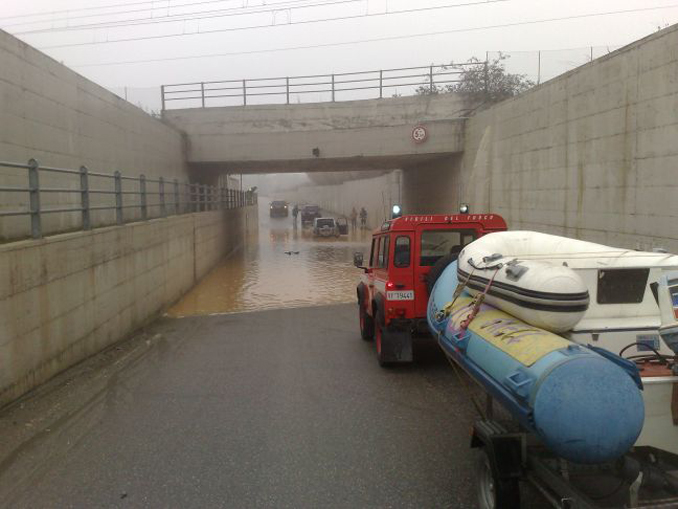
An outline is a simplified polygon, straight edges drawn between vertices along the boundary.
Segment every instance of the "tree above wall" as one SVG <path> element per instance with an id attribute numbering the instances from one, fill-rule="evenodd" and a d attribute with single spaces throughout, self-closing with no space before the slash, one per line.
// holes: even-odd
<path id="1" fill-rule="evenodd" d="M 445 93 L 459 93 L 480 104 L 496 103 L 517 95 L 535 86 L 534 82 L 530 80 L 523 74 L 516 74 L 507 72 L 504 61 L 510 57 L 500 53 L 498 57 L 487 62 L 480 61 L 476 58 L 472 58 L 463 65 L 451 63 L 443 68 L 443 72 L 454 70 L 459 70 L 459 81 L 442 86 L 438 85 L 431 86 L 427 84 L 419 87 L 416 92 L 421 95 L 427 95 Z"/>

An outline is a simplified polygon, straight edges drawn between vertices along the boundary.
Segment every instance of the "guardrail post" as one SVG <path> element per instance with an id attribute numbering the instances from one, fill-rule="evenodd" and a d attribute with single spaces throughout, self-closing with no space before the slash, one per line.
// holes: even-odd
<path id="1" fill-rule="evenodd" d="M 430 92 L 433 93 L 434 93 L 434 82 L 433 65 L 431 65 L 430 68 L 429 76 L 430 86 Z"/>
<path id="2" fill-rule="evenodd" d="M 243 87 L 243 96 L 244 106 L 248 105 L 247 104 L 247 94 L 246 81 L 244 78 L 242 83 Z"/>
<path id="3" fill-rule="evenodd" d="M 161 85 L 161 111 L 164 111 L 166 106 L 165 95 L 165 85 Z"/>
<path id="4" fill-rule="evenodd" d="M 204 82 L 201 82 L 201 96 L 202 108 L 205 108 L 205 95 Z"/>
<path id="5" fill-rule="evenodd" d="M 289 105 L 290 103 L 290 82 L 289 77 L 286 77 L 286 104 Z"/>
<path id="6" fill-rule="evenodd" d="M 163 177 L 159 177 L 159 192 L 160 210 L 160 214 L 162 218 L 167 216 L 166 208 L 165 193 L 165 183 Z"/>
<path id="7" fill-rule="evenodd" d="M 379 78 L 379 98 L 382 99 L 383 97 L 383 70 L 380 70 L 379 73 L 380 73 Z"/>
<path id="8" fill-rule="evenodd" d="M 115 196 L 115 202 L 116 220 L 117 224 L 123 224 L 123 207 L 122 184 L 121 171 L 115 171 L 114 174 Z"/>
<path id="9" fill-rule="evenodd" d="M 37 239 L 42 237 L 40 206 L 39 164 L 39 162 L 34 159 L 30 159 L 28 162 L 30 208 L 31 226 L 31 232 L 32 238 Z"/>
<path id="10" fill-rule="evenodd" d="M 331 76 L 331 88 L 332 102 L 335 102 L 335 76 L 333 73 Z"/>
<path id="11" fill-rule="evenodd" d="M 141 174 L 139 178 L 140 205 L 141 217 L 142 220 L 146 220 L 148 217 L 147 200 L 146 179 L 145 175 Z"/>
<path id="12" fill-rule="evenodd" d="M 81 211 L 82 222 L 82 230 L 91 230 L 90 203 L 89 193 L 88 172 L 88 168 L 85 166 L 81 166 L 80 171 L 81 204 L 82 212 Z"/>
<path id="13" fill-rule="evenodd" d="M 175 208 L 174 206 L 175 214 L 175 215 L 179 215 L 180 213 L 180 199 L 179 184 L 178 179 L 174 178 L 174 200 Z"/>

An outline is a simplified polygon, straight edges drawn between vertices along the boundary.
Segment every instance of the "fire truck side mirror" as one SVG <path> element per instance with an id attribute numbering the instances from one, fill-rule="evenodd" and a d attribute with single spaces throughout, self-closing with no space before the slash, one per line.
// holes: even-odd
<path id="1" fill-rule="evenodd" d="M 363 253 L 361 252 L 355 252 L 353 256 L 353 263 L 355 267 L 360 268 L 364 268 L 363 264 L 364 260 Z"/>

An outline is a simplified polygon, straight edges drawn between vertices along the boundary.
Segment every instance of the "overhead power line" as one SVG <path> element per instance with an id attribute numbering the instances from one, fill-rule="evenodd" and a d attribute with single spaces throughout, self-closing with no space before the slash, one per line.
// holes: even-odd
<path id="1" fill-rule="evenodd" d="M 188 16 L 196 16 L 202 14 L 214 14 L 221 13 L 225 16 L 234 15 L 243 15 L 264 12 L 272 12 L 289 9 L 322 6 L 328 4 L 363 3 L 367 0 L 324 0 L 308 3 L 312 0 L 290 0 L 275 4 L 247 7 L 237 7 L 171 14 L 166 14 L 161 16 L 139 17 L 125 20 L 105 21 L 58 27 L 39 28 L 14 32 L 15 35 L 97 29 L 98 28 L 109 28 L 168 22 L 175 22 L 193 19 L 203 19 L 202 17 L 190 18 L 184 18 Z M 93 14 L 84 16 L 60 18 L 56 20 L 44 20 L 11 24 L 2 26 L 6 28 L 27 24 L 54 23 L 60 21 L 68 22 L 77 19 L 110 16 L 148 12 L 153 13 L 149 8 L 103 14 Z M 200 4 L 223 3 L 225 0 L 210 0 L 188 4 L 182 4 L 182 6 L 191 6 Z M 167 9 L 169 10 L 179 8 L 174 6 Z"/>
<path id="2" fill-rule="evenodd" d="M 159 62 L 181 61 L 204 58 L 211 58 L 292 51 L 352 45 L 375 42 L 381 42 L 468 32 L 497 29 L 573 20 L 627 14 L 641 12 L 678 8 L 678 4 L 660 6 L 575 15 L 535 20 L 521 21 L 509 23 L 447 30 L 414 34 L 394 36 L 329 43 L 277 48 L 221 53 L 205 54 L 189 56 L 165 57 L 161 58 L 94 63 L 78 64 L 71 66 L 77 68 L 122 65 L 139 64 Z"/>
<path id="3" fill-rule="evenodd" d="M 237 0 L 204 0 L 180 4 L 174 3 L 174 0 L 143 0 L 145 1 L 113 4 L 102 6 L 96 6 L 57 10 L 22 14 L 10 16 L 6 16 L 2 18 L 3 20 L 47 16 L 62 14 L 82 12 L 87 12 L 118 8 L 125 8 L 140 5 L 151 5 L 146 10 L 170 8 L 178 8 L 200 4 L 221 3 L 236 1 Z M 102 13 L 102 15 L 111 14 L 118 14 L 116 13 Z M 96 16 L 95 13 L 86 17 Z M 159 5 L 164 2 L 166 5 Z M 29 23 L 37 23 L 35 22 L 26 22 Z"/>
<path id="4" fill-rule="evenodd" d="M 382 17 L 395 15 L 463 7 L 494 4 L 513 1 L 511 0 L 477 0 L 464 3 L 448 5 L 423 7 L 392 11 L 350 15 L 299 21 L 291 21 L 287 23 L 279 24 L 266 24 L 242 27 L 235 27 L 219 29 L 215 29 L 177 34 L 166 34 L 146 36 L 132 37 L 102 41 L 92 41 L 76 43 L 70 43 L 39 47 L 38 49 L 43 50 L 116 43 L 163 39 L 179 37 L 202 35 L 207 35 L 217 33 L 233 32 L 257 29 L 273 28 L 283 26 L 304 25 L 325 22 L 350 20 L 363 18 Z"/>

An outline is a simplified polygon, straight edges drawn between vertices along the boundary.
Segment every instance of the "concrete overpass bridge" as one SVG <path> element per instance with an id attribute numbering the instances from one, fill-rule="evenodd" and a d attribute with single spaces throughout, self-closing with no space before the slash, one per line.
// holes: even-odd
<path id="1" fill-rule="evenodd" d="M 453 168 L 463 150 L 465 117 L 469 110 L 469 103 L 457 94 L 436 94 L 405 97 L 330 103 L 200 108 L 168 110 L 163 113 L 164 120 L 185 134 L 187 146 L 187 162 L 195 178 L 210 184 L 221 173 L 357 172 L 404 169 L 404 189 L 429 193 L 440 188 L 440 179 L 447 181 L 454 176 Z"/>

